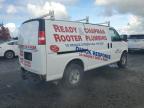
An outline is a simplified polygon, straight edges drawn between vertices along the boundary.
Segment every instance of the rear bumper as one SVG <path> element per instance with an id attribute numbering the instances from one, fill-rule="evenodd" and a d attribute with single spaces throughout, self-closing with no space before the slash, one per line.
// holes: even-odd
<path id="1" fill-rule="evenodd" d="M 21 68 L 21 76 L 23 80 L 28 80 L 26 79 L 35 80 L 33 81 L 37 80 L 46 81 L 46 75 L 39 75 L 26 70 L 23 68 Z"/>

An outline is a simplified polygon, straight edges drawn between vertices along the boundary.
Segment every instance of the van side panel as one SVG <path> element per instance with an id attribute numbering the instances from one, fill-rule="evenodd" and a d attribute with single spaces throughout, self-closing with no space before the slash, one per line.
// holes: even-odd
<path id="1" fill-rule="evenodd" d="M 104 35 L 102 35 L 95 33 L 89 34 L 90 39 L 92 35 L 96 35 L 97 37 L 95 38 L 99 38 L 101 39 L 91 40 L 86 39 L 86 35 L 85 26 L 89 28 L 90 25 L 85 25 L 82 23 L 73 22 L 63 21 L 56 21 L 46 20 L 45 23 L 46 40 L 47 60 L 47 81 L 55 79 L 63 78 L 62 77 L 67 64 L 72 60 L 77 59 L 81 60 L 83 62 L 85 71 L 110 63 L 110 59 L 109 61 L 102 61 L 101 63 L 93 53 L 97 53 L 97 48 L 94 47 L 100 47 L 98 48 L 102 50 L 97 54 L 106 54 L 108 55 L 103 55 L 108 57 L 110 55 L 110 51 L 107 47 L 107 42 L 111 41 L 110 40 L 107 34 L 108 34 L 108 27 L 95 25 L 94 24 L 93 28 L 101 30 L 105 30 L 105 34 L 104 37 L 101 37 Z M 101 55 L 96 55 L 99 56 Z"/>

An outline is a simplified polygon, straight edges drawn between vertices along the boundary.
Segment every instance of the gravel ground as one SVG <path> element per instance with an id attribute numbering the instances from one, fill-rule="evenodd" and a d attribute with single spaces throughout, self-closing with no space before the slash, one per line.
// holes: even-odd
<path id="1" fill-rule="evenodd" d="M 68 90 L 54 84 L 50 83 L 38 84 L 26 82 L 22 80 L 21 81 L 19 64 L 17 58 L 16 58 L 12 60 L 6 60 L 2 58 L 0 58 L 0 108 L 144 108 L 144 57 L 144 53 L 136 53 L 134 54 L 129 54 L 128 59 L 128 65 L 127 69 L 118 69 L 118 67 L 114 64 L 93 70 L 85 73 L 84 78 L 84 80 L 82 84 L 79 88 L 71 90 Z"/>

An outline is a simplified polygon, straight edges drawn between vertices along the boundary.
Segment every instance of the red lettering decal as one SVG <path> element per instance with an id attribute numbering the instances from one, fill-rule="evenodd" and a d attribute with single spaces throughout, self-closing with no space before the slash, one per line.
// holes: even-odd
<path id="1" fill-rule="evenodd" d="M 58 41 L 61 42 L 61 40 L 58 34 L 54 34 L 54 38 L 57 43 Z"/>
<path id="2" fill-rule="evenodd" d="M 77 32 L 77 30 L 75 26 L 73 29 L 75 32 L 76 34 Z"/>
<path id="3" fill-rule="evenodd" d="M 66 40 L 66 39 L 64 35 L 61 35 L 61 39 L 64 43 Z"/>
<path id="4" fill-rule="evenodd" d="M 72 41 L 71 40 L 69 36 L 66 36 L 66 40 L 68 41 Z"/>
<path id="5" fill-rule="evenodd" d="M 65 32 L 65 30 L 63 26 L 58 26 L 60 27 L 60 31 L 63 32 Z"/>
<path id="6" fill-rule="evenodd" d="M 79 41 L 82 41 L 82 37 L 80 36 L 78 36 Z"/>
<path id="7" fill-rule="evenodd" d="M 53 29 L 54 27 L 55 32 L 61 32 L 61 31 L 58 25 L 53 25 Z"/>

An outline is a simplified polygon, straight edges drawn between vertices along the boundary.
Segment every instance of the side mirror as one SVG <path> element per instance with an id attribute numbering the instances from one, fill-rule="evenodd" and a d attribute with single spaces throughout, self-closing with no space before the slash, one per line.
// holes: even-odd
<path id="1" fill-rule="evenodd" d="M 128 36 L 126 35 L 121 35 L 121 39 L 126 42 L 128 41 Z"/>

